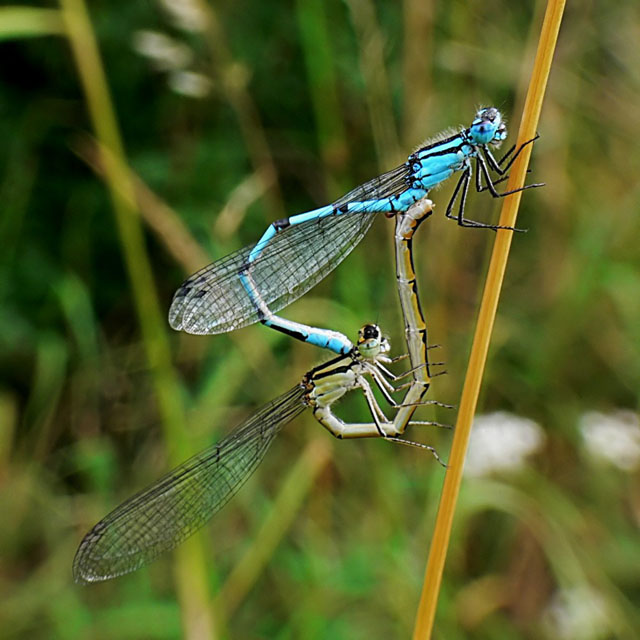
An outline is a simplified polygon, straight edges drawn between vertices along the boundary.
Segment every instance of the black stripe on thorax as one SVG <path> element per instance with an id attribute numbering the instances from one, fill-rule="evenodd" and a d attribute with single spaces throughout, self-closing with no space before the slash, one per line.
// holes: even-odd
<path id="1" fill-rule="evenodd" d="M 444 143 L 450 142 L 458 137 L 465 137 L 466 131 L 467 130 L 463 130 L 463 131 L 455 134 L 447 138 L 440 139 L 433 142 L 432 143 L 422 147 L 417 152 L 430 149 L 440 145 Z"/>
<path id="2" fill-rule="evenodd" d="M 426 159 L 441 156 L 458 153 L 463 151 L 464 146 L 474 146 L 469 143 L 464 141 L 459 145 L 436 151 L 432 151 L 427 154 L 418 160 L 423 163 Z"/>
<path id="3" fill-rule="evenodd" d="M 469 139 L 469 130 L 465 129 L 459 133 L 447 138 L 435 142 L 419 149 L 415 152 L 415 156 L 424 152 L 429 152 L 421 159 L 422 161 L 427 158 L 454 153 L 458 151 L 462 151 L 462 146 L 467 146 L 476 147 Z M 439 146 L 452 141 L 457 138 L 461 138 L 462 141 L 459 145 L 445 149 L 430 152 L 428 151 Z"/>
<path id="4" fill-rule="evenodd" d="M 338 363 L 343 360 L 348 359 L 353 363 L 353 358 L 349 355 L 339 355 L 335 357 L 335 358 L 315 367 L 306 373 L 305 376 L 306 379 L 311 379 L 317 376 L 321 372 L 327 368 L 332 367 Z M 348 368 L 348 365 L 345 366 Z"/>
<path id="5" fill-rule="evenodd" d="M 312 380 L 320 380 L 324 378 L 332 376 L 336 374 L 346 373 L 352 369 L 355 363 L 351 361 L 351 363 L 342 366 L 329 369 L 325 371 L 319 371 L 313 375 Z"/>

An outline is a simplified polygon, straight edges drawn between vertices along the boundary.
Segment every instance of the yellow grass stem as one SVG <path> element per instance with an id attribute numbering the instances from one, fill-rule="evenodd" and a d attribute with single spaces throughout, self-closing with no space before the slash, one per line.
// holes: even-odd
<path id="1" fill-rule="evenodd" d="M 120 241 L 130 280 L 146 353 L 152 375 L 160 415 L 172 461 L 176 462 L 187 457 L 189 450 L 186 434 L 184 414 L 177 377 L 171 363 L 171 355 L 151 269 L 146 250 L 140 215 L 136 204 L 135 187 L 127 168 L 124 150 L 98 47 L 84 0 L 60 0 L 63 19 L 99 147 L 110 152 L 103 154 L 105 181 L 112 200 Z M 198 538 L 194 538 L 177 551 L 176 581 L 181 607 L 185 638 L 213 639 L 214 631 L 210 611 L 204 557 Z"/>
<path id="2" fill-rule="evenodd" d="M 216 598 L 214 605 L 217 610 L 223 611 L 226 616 L 231 616 L 241 603 L 257 580 L 261 572 L 274 552 L 278 544 L 292 523 L 304 500 L 313 486 L 313 482 L 331 460 L 331 449 L 326 438 L 317 437 L 310 441 L 285 479 L 271 507 L 258 532 L 253 536 L 254 542 L 234 567 Z"/>
<path id="3" fill-rule="evenodd" d="M 465 456 L 480 389 L 513 232 L 506 230 L 498 230 L 491 258 L 462 394 L 449 463 L 445 479 L 424 580 L 413 636 L 414 640 L 420 640 L 431 637 L 439 592 L 457 499 L 461 483 Z M 545 15 L 517 141 L 518 146 L 535 135 L 564 8 L 565 0 L 549 0 Z M 518 188 L 524 184 L 531 148 L 529 144 L 516 160 L 512 168 L 507 190 Z M 521 192 L 504 200 L 499 225 L 515 226 Z"/>
<path id="4" fill-rule="evenodd" d="M 0 41 L 11 39 L 63 34 L 64 28 L 60 11 L 53 9 L 43 9 L 35 7 L 8 6 L 0 8 Z"/>

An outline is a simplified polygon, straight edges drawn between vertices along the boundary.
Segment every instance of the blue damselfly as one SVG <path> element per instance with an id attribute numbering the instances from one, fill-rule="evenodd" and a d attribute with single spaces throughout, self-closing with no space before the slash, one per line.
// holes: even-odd
<path id="1" fill-rule="evenodd" d="M 340 354 L 347 354 L 353 346 L 350 340 L 338 332 L 314 328 L 273 315 L 301 296 L 337 266 L 364 236 L 379 212 L 391 217 L 406 210 L 424 197 L 431 190 L 458 171 L 461 175 L 444 215 L 455 220 L 462 226 L 498 229 L 502 227 L 469 220 L 463 213 L 475 162 L 476 190 L 487 190 L 496 198 L 539 185 L 532 184 L 513 191 L 498 193 L 496 189 L 523 148 L 533 140 L 526 142 L 516 150 L 514 145 L 499 161 L 493 155 L 489 147 L 497 147 L 507 138 L 507 128 L 499 111 L 492 107 L 480 110 L 469 127 L 453 134 L 442 134 L 410 155 L 405 163 L 358 187 L 330 205 L 274 222 L 257 243 L 239 250 L 209 265 L 187 279 L 175 293 L 169 313 L 169 322 L 174 329 L 196 334 L 224 333 L 258 321 L 294 337 L 329 349 Z M 492 172 L 500 177 L 493 180 Z"/>

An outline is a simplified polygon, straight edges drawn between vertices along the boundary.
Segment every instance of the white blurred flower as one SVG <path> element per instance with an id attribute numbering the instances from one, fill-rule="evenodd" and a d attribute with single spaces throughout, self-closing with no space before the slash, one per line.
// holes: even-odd
<path id="1" fill-rule="evenodd" d="M 200 32 L 206 29 L 208 18 L 203 5 L 199 0 L 159 0 L 159 3 L 172 21 L 175 26 L 186 31 L 195 32 Z"/>
<path id="2" fill-rule="evenodd" d="M 579 421 L 579 429 L 583 436 L 586 448 L 592 456 L 605 460 L 625 471 L 632 471 L 640 467 L 640 421 L 637 414 L 631 411 L 618 411 L 612 414 L 608 415 L 597 412 L 588 412 L 582 415 Z"/>
<path id="3" fill-rule="evenodd" d="M 177 93 L 195 98 L 201 98 L 206 96 L 210 92 L 212 84 L 211 80 L 206 76 L 196 72 L 179 70 L 169 74 L 168 83 L 171 89 Z"/>
<path id="4" fill-rule="evenodd" d="M 543 621 L 550 638 L 565 640 L 596 640 L 610 637 L 611 629 L 608 620 L 608 614 L 605 600 L 598 592 L 586 585 L 569 589 L 558 590 L 543 615 Z"/>
<path id="5" fill-rule="evenodd" d="M 490 414 L 477 416 L 474 421 L 464 472 L 468 476 L 479 476 L 486 475 L 495 471 L 514 471 L 524 466 L 524 458 L 540 449 L 544 442 L 545 435 L 541 427 L 534 421 L 505 412 L 498 412 Z"/>
<path id="6" fill-rule="evenodd" d="M 191 49 L 186 45 L 179 42 L 167 35 L 161 32 L 146 30 L 138 30 L 133 35 L 133 47 L 136 52 L 150 59 L 155 68 L 162 71 L 166 71 L 184 68 L 191 63 L 193 56 Z"/>

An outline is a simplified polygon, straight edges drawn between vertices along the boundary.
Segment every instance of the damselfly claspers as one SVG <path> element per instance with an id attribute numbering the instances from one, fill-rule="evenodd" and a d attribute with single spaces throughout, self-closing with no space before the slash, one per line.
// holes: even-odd
<path id="1" fill-rule="evenodd" d="M 399 438 L 408 424 L 438 424 L 433 422 L 408 422 L 390 395 L 395 390 L 391 382 L 403 376 L 394 376 L 384 365 L 393 361 L 388 355 L 389 344 L 376 325 L 365 325 L 360 331 L 357 345 L 349 354 L 339 356 L 307 373 L 299 384 L 257 411 L 217 444 L 194 456 L 150 486 L 123 503 L 92 528 L 82 541 L 74 558 L 73 569 L 75 581 L 85 583 L 110 579 L 133 571 L 149 563 L 162 553 L 174 548 L 200 528 L 229 501 L 260 463 L 271 443 L 285 425 L 307 408 L 311 408 L 315 418 L 337 438 L 381 437 L 387 440 L 429 450 L 440 460 L 432 447 Z M 362 390 L 372 416 L 371 423 L 346 423 L 333 413 L 331 405 L 354 388 Z M 388 420 L 376 401 L 369 379 L 397 410 L 393 420 Z"/>
<path id="2" fill-rule="evenodd" d="M 442 135 L 411 154 L 405 163 L 358 187 L 330 205 L 272 223 L 257 243 L 239 250 L 209 265 L 187 279 L 175 293 L 169 313 L 169 322 L 174 329 L 196 334 L 224 333 L 258 321 L 298 339 L 344 354 L 349 353 L 354 346 L 342 333 L 314 328 L 278 317 L 275 313 L 301 296 L 337 266 L 364 236 L 379 212 L 391 217 L 405 211 L 435 187 L 458 171 L 462 174 L 444 214 L 462 226 L 498 229 L 502 227 L 470 220 L 463 215 L 475 159 L 476 190 L 488 190 L 494 198 L 539 185 L 533 184 L 515 190 L 498 193 L 495 185 L 502 181 L 517 156 L 531 140 L 524 143 L 516 150 L 514 146 L 498 161 L 488 147 L 498 147 L 507 137 L 506 125 L 499 111 L 493 107 L 480 109 L 470 126 L 452 135 Z M 501 176 L 494 181 L 491 172 Z M 454 214 L 456 199 L 460 204 Z"/>

